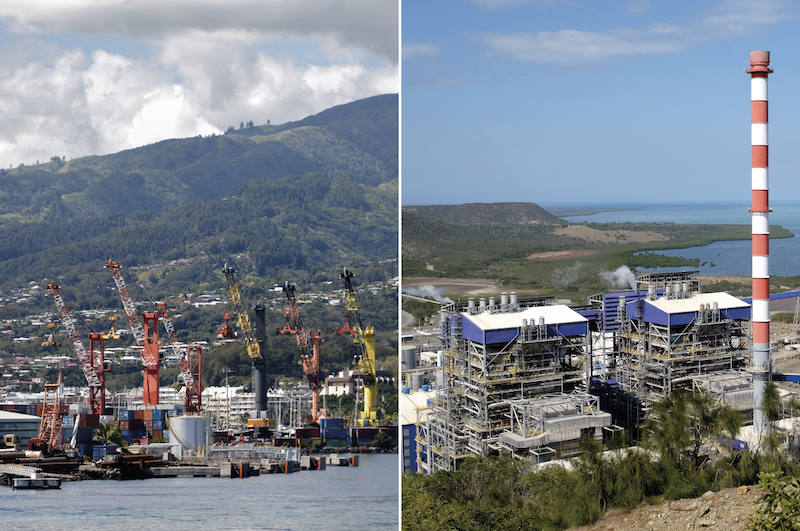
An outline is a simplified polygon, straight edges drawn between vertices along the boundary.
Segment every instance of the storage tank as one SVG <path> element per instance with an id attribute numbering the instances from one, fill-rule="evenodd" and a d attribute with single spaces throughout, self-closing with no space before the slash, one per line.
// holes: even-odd
<path id="1" fill-rule="evenodd" d="M 210 418 L 194 415 L 183 415 L 169 418 L 170 434 L 182 447 L 182 452 L 189 455 L 198 455 L 203 449 L 208 447 L 210 443 L 211 422 Z"/>
<path id="2" fill-rule="evenodd" d="M 401 357 L 402 368 L 401 366 L 402 371 L 412 370 L 416 368 L 417 365 L 416 360 L 416 348 L 413 346 L 402 346 L 402 359 Z"/>

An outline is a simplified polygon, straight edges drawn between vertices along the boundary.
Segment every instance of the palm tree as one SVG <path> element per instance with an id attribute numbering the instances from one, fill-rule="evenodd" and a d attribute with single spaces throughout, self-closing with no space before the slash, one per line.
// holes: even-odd
<path id="1" fill-rule="evenodd" d="M 94 436 L 92 441 L 97 444 L 106 445 L 113 444 L 122 445 L 123 441 L 122 434 L 119 427 L 112 422 L 107 422 L 94 429 Z"/>

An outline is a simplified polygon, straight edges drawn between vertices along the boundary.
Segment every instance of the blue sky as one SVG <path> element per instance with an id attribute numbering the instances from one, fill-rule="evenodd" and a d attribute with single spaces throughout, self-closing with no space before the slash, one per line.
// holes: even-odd
<path id="1" fill-rule="evenodd" d="M 3 0 L 0 4 L 0 168 L 44 161 L 55 155 L 70 158 L 111 153 L 171 138 L 215 134 L 244 122 L 278 124 L 298 120 L 336 105 L 379 94 L 399 92 L 399 8 L 396 0 L 161 0 Z"/>
<path id="2" fill-rule="evenodd" d="M 542 204 L 607 202 L 750 201 L 750 100 L 749 51 L 771 51 L 769 87 L 770 197 L 775 199 L 800 201 L 800 4 L 789 0 L 670 1 L 640 0 L 406 0 L 402 5 L 402 204 L 411 205 L 522 201 Z"/>

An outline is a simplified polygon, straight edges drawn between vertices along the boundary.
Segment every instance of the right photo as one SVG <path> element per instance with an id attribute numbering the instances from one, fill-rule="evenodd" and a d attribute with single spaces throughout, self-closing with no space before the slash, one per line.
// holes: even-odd
<path id="1" fill-rule="evenodd" d="M 800 86 L 797 1 L 714 1 L 701 4 L 651 1 L 433 0 L 402 3 L 401 349 L 400 396 L 402 529 L 583 530 L 796 529 L 800 512 L 800 374 L 800 191 L 794 183 L 800 163 L 797 90 Z"/>

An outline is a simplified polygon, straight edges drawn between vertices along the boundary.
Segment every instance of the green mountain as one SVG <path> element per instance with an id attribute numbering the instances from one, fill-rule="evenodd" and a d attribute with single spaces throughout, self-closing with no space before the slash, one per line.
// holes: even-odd
<path id="1" fill-rule="evenodd" d="M 163 212 L 184 204 L 220 198 L 232 193 L 243 184 L 258 179 L 279 179 L 290 174 L 299 175 L 320 171 L 334 177 L 346 173 L 356 183 L 374 186 L 398 179 L 398 98 L 396 93 L 369 98 L 338 106 L 296 122 L 230 129 L 223 135 L 168 140 L 106 156 L 89 156 L 66 161 L 54 156 L 50 162 L 0 171 L 0 224 L 37 221 L 66 221 L 138 211 Z"/>
<path id="2" fill-rule="evenodd" d="M 397 257 L 398 168 L 397 95 L 384 95 L 341 105 L 294 123 L 247 127 L 218 136 L 172 140 L 101 157 L 87 157 L 4 171 L 0 177 L 0 205 L 4 222 L 0 226 L 0 287 L 3 291 L 54 278 L 82 298 L 99 298 L 105 302 L 114 295 L 102 267 L 110 258 L 129 268 L 147 266 L 160 272 L 158 289 L 166 294 L 197 288 L 204 284 L 221 285 L 220 265 L 229 263 L 261 284 L 336 270 L 342 266 Z"/>

